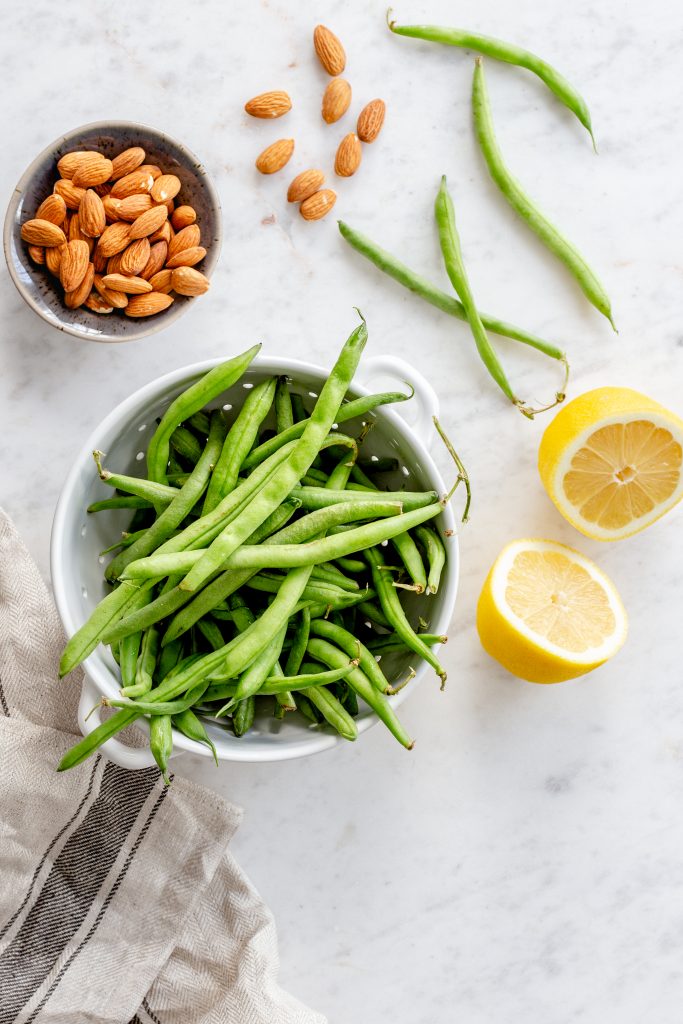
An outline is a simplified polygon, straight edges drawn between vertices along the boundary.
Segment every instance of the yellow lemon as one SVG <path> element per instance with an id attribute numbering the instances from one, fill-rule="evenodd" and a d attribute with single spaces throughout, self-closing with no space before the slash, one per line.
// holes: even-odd
<path id="1" fill-rule="evenodd" d="M 642 530 L 669 510 L 683 497 L 683 420 L 650 398 L 628 388 L 604 387 L 587 392 L 568 403 L 546 428 L 540 444 L 538 462 L 541 479 L 550 497 L 561 513 L 575 527 L 590 538 L 609 541 L 621 539 Z"/>
<path id="2" fill-rule="evenodd" d="M 605 662 L 622 646 L 627 634 L 627 615 L 615 587 L 593 562 L 567 546 L 547 540 L 523 539 L 507 545 L 495 561 L 484 584 L 477 607 L 477 629 L 484 649 L 512 673 L 528 681 L 539 683 L 556 683 L 587 673 Z"/>

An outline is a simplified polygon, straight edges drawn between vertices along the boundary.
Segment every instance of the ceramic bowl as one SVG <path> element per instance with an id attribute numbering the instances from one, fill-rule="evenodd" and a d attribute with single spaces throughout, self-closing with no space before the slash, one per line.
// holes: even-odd
<path id="1" fill-rule="evenodd" d="M 72 130 L 51 143 L 28 167 L 15 188 L 7 210 L 4 226 L 4 252 L 11 277 L 23 299 L 45 321 L 58 329 L 83 340 L 102 342 L 132 341 L 149 335 L 169 325 L 184 313 L 196 299 L 178 296 L 167 310 L 148 318 L 129 318 L 116 311 L 106 315 L 95 313 L 83 307 L 70 311 L 64 304 L 60 287 L 44 268 L 33 263 L 20 236 L 21 224 L 33 217 L 42 200 L 51 193 L 58 176 L 56 162 L 65 154 L 73 150 L 94 149 L 111 158 L 128 147 L 141 146 L 146 151 L 146 162 L 156 164 L 165 172 L 177 175 L 181 181 L 180 201 L 195 208 L 207 254 L 199 269 L 209 278 L 220 255 L 222 232 L 220 200 L 209 176 L 197 157 L 186 147 L 162 131 L 132 122 L 118 121 L 101 121 Z"/>
<path id="2" fill-rule="evenodd" d="M 157 421 L 174 398 L 221 360 L 213 360 L 178 369 L 144 386 L 114 409 L 98 426 L 79 452 L 67 477 L 56 508 L 51 541 L 51 571 L 55 599 L 67 637 L 75 634 L 107 591 L 103 578 L 104 558 L 100 555 L 127 527 L 131 512 L 86 513 L 87 505 L 112 493 L 99 479 L 91 454 L 96 448 L 107 453 L 107 465 L 123 473 L 139 475 L 144 453 Z M 434 390 L 411 366 L 390 356 L 362 361 L 349 393 L 356 396 L 387 390 L 404 390 L 406 381 L 416 389 L 412 400 L 394 408 L 384 405 L 365 418 L 374 422 L 363 445 L 364 457 L 397 456 L 400 465 L 395 473 L 382 476 L 389 489 L 434 490 L 442 494 L 447 489 L 428 450 L 434 435 L 432 418 L 439 410 Z M 290 713 L 282 722 L 265 713 L 241 739 L 209 719 L 205 720 L 220 760 L 259 761 L 283 760 L 319 752 L 345 742 L 328 726 L 312 726 L 299 713 Z M 447 548 L 447 562 L 437 595 L 428 598 L 405 593 L 404 606 L 415 624 L 419 614 L 428 614 L 431 633 L 447 634 L 455 604 L 459 565 L 455 518 L 450 507 L 446 507 L 437 522 Z M 308 404 L 312 404 L 328 375 L 325 369 L 305 362 L 258 356 L 242 379 L 215 402 L 235 415 L 248 389 L 268 376 L 286 374 Z M 86 718 L 101 696 L 118 697 L 121 676 L 109 649 L 100 645 L 84 663 L 85 675 L 78 720 L 85 735 L 99 723 L 99 711 Z M 399 706 L 426 675 L 436 690 L 439 682 L 432 669 L 408 651 L 383 657 L 382 666 L 391 683 L 405 680 L 412 665 L 418 670 L 414 679 L 391 700 Z M 113 739 L 103 746 L 104 753 L 124 767 L 141 768 L 154 763 L 148 749 L 132 749 Z M 173 748 L 208 755 L 207 748 L 176 732 Z M 378 720 L 374 713 L 363 705 L 357 720 L 360 735 Z M 360 419 L 344 422 L 344 432 L 356 437 L 364 426 Z"/>

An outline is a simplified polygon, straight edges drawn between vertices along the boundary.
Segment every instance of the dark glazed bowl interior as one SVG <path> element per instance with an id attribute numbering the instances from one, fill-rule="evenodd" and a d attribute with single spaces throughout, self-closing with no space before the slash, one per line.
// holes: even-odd
<path id="1" fill-rule="evenodd" d="M 138 339 L 160 330 L 182 315 L 195 298 L 176 296 L 168 309 L 154 316 L 139 319 L 129 318 L 118 311 L 105 315 L 95 313 L 84 307 L 71 311 L 64 304 L 61 289 L 44 267 L 33 263 L 20 236 L 21 224 L 33 217 L 42 200 L 51 193 L 58 176 L 56 163 L 67 151 L 96 149 L 111 158 L 126 148 L 139 145 L 146 150 L 146 163 L 159 165 L 163 172 L 176 174 L 182 184 L 176 203 L 191 205 L 196 211 L 203 246 L 207 249 L 207 255 L 198 268 L 209 278 L 219 258 L 222 235 L 220 200 L 208 174 L 195 155 L 183 145 L 159 130 L 130 122 L 96 122 L 76 129 L 62 136 L 45 149 L 27 169 L 15 189 L 9 204 L 4 225 L 4 251 L 11 277 L 24 300 L 49 324 L 81 339 L 102 342 L 120 342 Z"/>

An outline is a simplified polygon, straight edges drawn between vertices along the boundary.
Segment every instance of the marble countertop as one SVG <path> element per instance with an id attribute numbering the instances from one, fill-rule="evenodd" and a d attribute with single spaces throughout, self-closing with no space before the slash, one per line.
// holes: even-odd
<path id="1" fill-rule="evenodd" d="M 389 35 L 381 2 L 165 3 L 163 10 L 122 0 L 97 4 L 34 2 L 16 9 L 0 43 L 5 81 L 13 84 L 2 113 L 2 193 L 6 198 L 31 158 L 63 130 L 100 118 L 136 119 L 169 131 L 201 155 L 222 193 L 225 247 L 210 293 L 173 327 L 135 345 L 82 344 L 45 326 L 21 301 L 5 270 L 0 274 L 2 499 L 47 578 L 51 518 L 61 482 L 84 437 L 115 404 L 161 371 L 263 342 L 266 350 L 327 363 L 355 322 L 354 304 L 368 317 L 370 354 L 393 353 L 416 363 L 438 389 L 444 422 L 470 468 L 474 492 L 471 523 L 461 532 L 462 585 L 445 658 L 450 682 L 444 695 L 426 681 L 401 710 L 418 744 L 409 755 L 378 727 L 357 743 L 308 760 L 269 765 L 220 765 L 186 756 L 176 767 L 247 809 L 233 849 L 274 911 L 280 933 L 283 985 L 337 1022 L 433 1024 L 439 1020 L 605 1024 L 679 1021 L 683 981 L 683 701 L 680 642 L 683 554 L 680 510 L 642 535 L 613 546 L 587 541 L 560 518 L 543 492 L 534 464 L 544 419 L 529 423 L 506 406 L 477 361 L 467 329 L 382 278 L 342 243 L 333 220 L 307 225 L 284 201 L 287 174 L 263 179 L 252 168 L 256 153 L 283 133 L 297 138 L 293 170 L 319 164 L 331 174 L 334 148 L 346 125 L 326 127 L 317 113 L 325 77 L 313 59 L 310 37 L 315 22 L 327 22 L 346 43 L 355 109 L 378 94 L 388 101 L 387 126 L 354 179 L 339 184 L 338 214 L 444 284 L 431 210 L 440 174 L 449 174 L 470 278 L 481 306 L 566 345 L 573 366 L 572 395 L 601 384 L 635 385 L 681 413 L 683 237 L 683 93 L 679 85 L 683 19 L 674 0 L 547 1 L 400 4 L 402 20 L 460 24 L 524 43 L 544 55 L 581 86 L 591 108 L 601 156 L 593 156 L 587 134 L 532 75 L 489 62 L 488 78 L 501 145 L 525 186 L 588 256 L 611 292 L 619 335 L 587 304 L 572 280 L 513 215 L 486 175 L 470 125 L 471 56 Z M 473 625 L 476 597 L 490 563 L 504 543 L 524 534 L 568 542 L 597 560 L 621 590 L 632 623 L 628 644 L 610 665 L 577 682 L 543 689 L 510 678 L 481 651 Z M 557 371 L 544 360 L 503 341 L 498 347 L 520 392 L 542 400 L 557 386 Z M 268 87 L 289 89 L 296 105 L 285 123 L 248 120 L 242 102 Z"/>

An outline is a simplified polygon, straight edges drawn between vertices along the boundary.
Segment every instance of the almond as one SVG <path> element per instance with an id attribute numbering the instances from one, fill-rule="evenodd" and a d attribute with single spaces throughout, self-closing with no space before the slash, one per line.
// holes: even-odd
<path id="1" fill-rule="evenodd" d="M 256 96 L 246 103 L 244 108 L 246 112 L 252 116 L 263 119 L 279 118 L 290 110 L 292 105 L 291 100 L 287 92 L 283 91 L 271 91 Z"/>
<path id="2" fill-rule="evenodd" d="M 328 84 L 323 95 L 322 106 L 322 116 L 325 122 L 329 124 L 335 123 L 348 111 L 352 97 L 352 90 L 350 84 L 343 78 L 334 78 Z"/>
<path id="3" fill-rule="evenodd" d="M 168 245 L 172 239 L 174 233 L 170 222 L 168 219 L 162 224 L 161 228 L 149 237 L 150 243 L 154 244 L 159 241 L 165 241 Z"/>
<path id="4" fill-rule="evenodd" d="M 153 204 L 150 194 L 145 192 L 131 195 L 121 200 L 113 200 L 118 203 L 117 211 L 119 219 L 126 220 L 130 222 L 134 221 L 140 216 L 152 208 Z"/>
<path id="5" fill-rule="evenodd" d="M 280 139 L 272 144 L 262 151 L 255 161 L 255 165 L 259 172 L 266 175 L 275 173 L 283 168 L 290 159 L 294 149 L 294 139 Z"/>
<path id="6" fill-rule="evenodd" d="M 84 305 L 89 309 L 97 313 L 106 314 L 112 313 L 114 307 L 108 305 L 106 301 L 97 291 L 92 290 L 86 299 Z"/>
<path id="7" fill-rule="evenodd" d="M 200 245 L 201 236 L 200 227 L 194 223 L 180 230 L 171 241 L 168 250 L 168 259 L 172 259 L 181 251 L 185 249 Z"/>
<path id="8" fill-rule="evenodd" d="M 162 175 L 162 171 L 160 167 L 156 165 L 149 164 L 145 164 L 140 166 L 139 171 L 144 172 L 150 174 L 155 181 Z"/>
<path id="9" fill-rule="evenodd" d="M 105 183 L 94 186 L 93 185 L 93 189 L 99 197 L 103 199 L 105 196 L 109 195 L 112 186 L 110 182 Z"/>
<path id="10" fill-rule="evenodd" d="M 112 256 L 126 248 L 130 241 L 130 233 L 131 227 L 127 222 L 117 221 L 106 227 L 98 243 L 98 248 L 102 257 L 108 257 Z"/>
<path id="11" fill-rule="evenodd" d="M 123 151 L 112 159 L 112 170 L 111 179 L 117 180 L 131 173 L 143 164 L 146 155 L 145 150 L 140 147 L 132 147 Z"/>
<path id="12" fill-rule="evenodd" d="M 335 192 L 330 189 L 323 189 L 308 197 L 300 206 L 300 212 L 303 218 L 310 221 L 322 219 L 331 210 L 335 203 L 337 197 Z"/>
<path id="13" fill-rule="evenodd" d="M 334 168 L 337 175 L 343 177 L 350 177 L 355 173 L 360 165 L 362 157 L 362 148 L 358 137 L 353 133 L 349 133 L 342 139 L 337 150 Z"/>
<path id="14" fill-rule="evenodd" d="M 29 255 L 33 262 L 39 265 L 44 265 L 46 257 L 45 256 L 46 251 L 43 246 L 29 245 L 28 250 Z"/>
<path id="15" fill-rule="evenodd" d="M 112 256 L 107 260 L 102 272 L 108 274 L 122 274 L 123 272 L 121 266 L 123 255 L 123 251 Z"/>
<path id="16" fill-rule="evenodd" d="M 40 219 L 49 221 L 61 227 L 66 216 L 66 205 L 64 199 L 59 195 L 54 194 L 48 196 L 40 205 L 36 212 L 36 219 Z"/>
<path id="17" fill-rule="evenodd" d="M 78 164 L 72 180 L 75 187 L 89 188 L 107 182 L 111 178 L 112 168 L 112 162 L 99 153 L 89 153 L 84 155 Z"/>
<path id="18" fill-rule="evenodd" d="M 85 301 L 91 292 L 94 278 L 94 269 L 92 263 L 88 263 L 85 274 L 81 282 L 75 290 L 65 292 L 64 300 L 68 308 L 74 309 L 80 307 Z"/>
<path id="19" fill-rule="evenodd" d="M 152 291 L 152 287 L 148 281 L 138 277 L 131 277 L 120 274 L 108 274 L 102 277 L 102 283 L 107 290 L 116 291 L 137 295 Z"/>
<path id="20" fill-rule="evenodd" d="M 88 189 L 79 207 L 78 215 L 80 220 L 80 226 L 82 233 L 92 238 L 100 237 L 106 226 L 106 216 L 103 201 L 94 190 Z"/>
<path id="21" fill-rule="evenodd" d="M 65 233 L 69 241 L 74 241 L 76 240 L 85 241 L 88 246 L 89 255 L 92 251 L 94 246 L 94 239 L 84 234 L 81 227 L 80 216 L 80 212 L 76 211 L 70 218 L 68 229 Z"/>
<path id="22" fill-rule="evenodd" d="M 313 39 L 315 51 L 324 69 L 332 76 L 338 76 L 343 72 L 346 64 L 346 55 L 343 47 L 338 37 L 322 24 L 315 27 Z"/>
<path id="23" fill-rule="evenodd" d="M 85 188 L 77 188 L 69 179 L 60 179 L 54 185 L 53 192 L 62 197 L 68 209 L 77 210 L 85 194 Z"/>
<path id="24" fill-rule="evenodd" d="M 57 168 L 61 178 L 66 179 L 72 179 L 83 159 L 92 155 L 92 151 L 75 151 L 66 154 L 59 159 L 57 163 Z"/>
<path id="25" fill-rule="evenodd" d="M 139 167 L 138 169 L 117 180 L 112 187 L 110 195 L 114 198 L 118 199 L 122 199 L 135 194 L 149 192 L 154 184 L 154 177 L 150 172 Z"/>
<path id="26" fill-rule="evenodd" d="M 95 248 L 92 259 L 96 275 L 97 274 L 101 274 L 107 269 L 108 259 L 103 256 L 98 245 Z"/>
<path id="27" fill-rule="evenodd" d="M 166 264 L 167 268 L 172 269 L 180 267 L 191 267 L 203 260 L 206 255 L 207 250 L 199 245 L 193 247 L 185 248 L 171 258 L 167 260 Z"/>
<path id="28" fill-rule="evenodd" d="M 197 296 L 205 293 L 210 288 L 210 281 L 201 273 L 188 266 L 185 266 L 172 270 L 172 290 L 183 296 Z"/>
<path id="29" fill-rule="evenodd" d="M 167 295 L 172 289 L 172 276 L 174 271 L 167 269 L 163 269 L 157 273 L 149 280 L 155 292 L 161 292 Z"/>
<path id="30" fill-rule="evenodd" d="M 374 142 L 381 130 L 384 122 L 386 110 L 386 106 L 383 100 L 378 98 L 369 102 L 363 109 L 358 117 L 357 126 L 357 134 L 359 139 L 363 142 L 368 144 Z"/>
<path id="31" fill-rule="evenodd" d="M 166 242 L 160 241 L 151 246 L 147 262 L 144 267 L 138 274 L 146 280 L 149 280 L 163 268 L 168 254 L 168 246 Z"/>
<path id="32" fill-rule="evenodd" d="M 95 288 L 106 303 L 114 308 L 125 308 L 128 303 L 128 298 L 126 294 L 122 292 L 108 289 L 103 283 L 102 275 L 95 273 L 93 282 Z"/>
<path id="33" fill-rule="evenodd" d="M 134 317 L 143 317 L 156 314 L 168 308 L 174 301 L 172 296 L 159 292 L 153 291 L 147 294 L 136 296 L 130 300 L 126 309 L 126 315 Z"/>
<path id="34" fill-rule="evenodd" d="M 324 173 L 320 170 L 314 169 L 310 169 L 302 172 L 294 178 L 288 189 L 287 196 L 288 202 L 302 202 L 314 193 L 320 189 L 325 179 Z"/>
<path id="35" fill-rule="evenodd" d="M 21 230 L 21 236 L 24 241 L 30 244 L 49 247 L 52 246 L 63 245 L 66 241 L 66 237 L 62 229 L 50 221 L 41 219 L 32 219 L 23 224 Z"/>
<path id="36" fill-rule="evenodd" d="M 66 243 L 62 245 L 45 249 L 45 263 L 46 267 L 51 274 L 55 276 L 59 276 L 59 271 L 62 255 L 66 247 Z"/>
<path id="37" fill-rule="evenodd" d="M 174 199 L 181 189 L 181 184 L 180 180 L 176 175 L 170 174 L 161 174 L 154 182 L 151 191 L 151 195 L 153 200 L 158 203 L 164 203 L 168 200 Z"/>
<path id="38" fill-rule="evenodd" d="M 84 278 L 88 268 L 90 255 L 87 243 L 81 240 L 72 240 L 67 243 L 66 248 L 62 255 L 60 267 L 60 280 L 65 292 L 71 292 L 78 288 Z"/>
<path id="39" fill-rule="evenodd" d="M 167 208 L 163 205 L 152 207 L 152 208 L 138 217 L 133 223 L 130 228 L 130 236 L 133 240 L 151 235 L 161 228 L 162 224 L 167 220 L 168 214 Z"/>
<path id="40" fill-rule="evenodd" d="M 108 195 L 102 201 L 107 221 L 111 222 L 122 219 L 120 216 L 120 207 L 124 200 L 115 199 Z"/>
<path id="41" fill-rule="evenodd" d="M 171 222 L 173 227 L 176 231 L 180 231 L 185 227 L 195 223 L 197 216 L 196 212 L 192 206 L 184 205 L 176 208 L 171 217 Z"/>
<path id="42" fill-rule="evenodd" d="M 148 239 L 144 237 L 134 241 L 125 249 L 121 255 L 121 272 L 126 275 L 136 276 L 140 274 L 147 264 L 150 255 L 151 247 Z"/>

